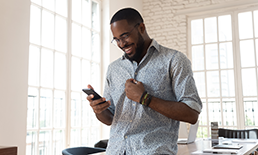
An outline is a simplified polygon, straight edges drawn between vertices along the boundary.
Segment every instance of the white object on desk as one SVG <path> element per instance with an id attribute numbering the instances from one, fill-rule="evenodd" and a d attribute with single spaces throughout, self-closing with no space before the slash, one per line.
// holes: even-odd
<path id="1" fill-rule="evenodd" d="M 197 121 L 193 126 L 192 124 L 189 131 L 188 138 L 186 139 L 178 139 L 177 143 L 180 144 L 186 144 L 193 143 L 195 141 L 197 133 L 199 121 Z"/>
<path id="2" fill-rule="evenodd" d="M 238 154 L 239 151 L 238 150 L 226 149 L 206 149 L 202 151 L 204 152 L 202 153 L 212 153 L 215 154 L 213 153 L 218 154 Z"/>

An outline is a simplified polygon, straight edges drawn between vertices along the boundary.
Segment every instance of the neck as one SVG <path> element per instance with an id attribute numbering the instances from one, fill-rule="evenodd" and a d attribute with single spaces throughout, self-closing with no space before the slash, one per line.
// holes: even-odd
<path id="1" fill-rule="evenodd" d="M 140 59 L 137 61 L 135 61 L 139 64 L 143 58 L 147 53 L 147 51 L 152 41 L 153 40 L 148 37 L 145 41 L 144 44 L 144 46 L 143 51 L 144 51 Z"/>

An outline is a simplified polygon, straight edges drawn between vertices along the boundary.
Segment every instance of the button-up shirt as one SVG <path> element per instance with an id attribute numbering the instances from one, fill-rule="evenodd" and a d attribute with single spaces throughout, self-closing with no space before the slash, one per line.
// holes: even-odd
<path id="1" fill-rule="evenodd" d="M 108 108 L 114 115 L 110 131 L 110 136 L 106 153 L 108 155 L 117 155 L 125 153 L 128 155 L 136 155 L 173 154 L 177 154 L 177 141 L 178 137 L 179 121 L 169 118 L 150 108 L 127 98 L 125 91 L 125 83 L 127 79 L 133 78 L 138 81 L 142 82 L 146 91 L 153 96 L 164 100 L 180 102 L 201 113 L 202 104 L 198 95 L 193 76 L 189 59 L 181 52 L 164 47 L 160 45 L 153 39 L 151 44 L 148 49 L 146 54 L 139 64 L 130 61 L 123 56 L 109 65 L 105 84 L 104 95 L 103 95 L 106 99 L 111 101 L 111 106 Z"/>

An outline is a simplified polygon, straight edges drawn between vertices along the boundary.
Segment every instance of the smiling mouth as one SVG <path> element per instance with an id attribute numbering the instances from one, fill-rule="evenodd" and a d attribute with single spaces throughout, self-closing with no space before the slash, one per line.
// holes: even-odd
<path id="1" fill-rule="evenodd" d="M 130 45 L 128 46 L 123 48 L 123 50 L 126 54 L 130 55 L 132 52 L 132 45 Z"/>

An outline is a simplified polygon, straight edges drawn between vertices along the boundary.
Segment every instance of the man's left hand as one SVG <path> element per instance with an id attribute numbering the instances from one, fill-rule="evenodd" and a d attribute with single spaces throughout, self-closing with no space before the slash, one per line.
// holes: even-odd
<path id="1" fill-rule="evenodd" d="M 130 78 L 132 79 L 128 79 L 125 84 L 125 88 L 126 96 L 130 99 L 136 102 L 140 102 L 140 99 L 145 90 L 143 83 L 139 81 L 135 81 L 137 80 Z"/>

